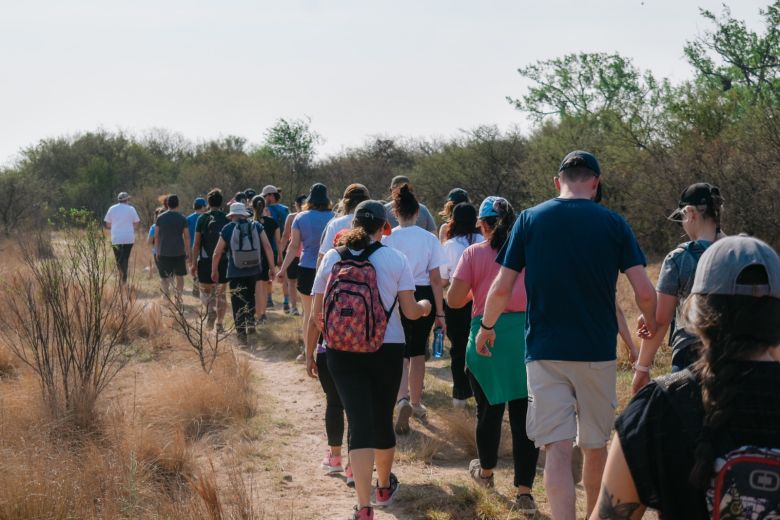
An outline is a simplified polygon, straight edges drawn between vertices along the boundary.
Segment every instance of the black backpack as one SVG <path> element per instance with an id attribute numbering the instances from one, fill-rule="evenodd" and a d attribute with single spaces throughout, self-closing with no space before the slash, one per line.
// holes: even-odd
<path id="1" fill-rule="evenodd" d="M 207 259 L 212 257 L 221 234 L 222 229 L 230 222 L 222 211 L 210 212 L 206 215 L 208 219 L 205 232 L 201 235 L 201 258 Z"/>

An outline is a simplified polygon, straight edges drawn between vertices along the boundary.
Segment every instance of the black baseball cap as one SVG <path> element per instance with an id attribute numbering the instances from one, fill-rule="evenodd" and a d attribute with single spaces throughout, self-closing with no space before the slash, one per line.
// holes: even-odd
<path id="1" fill-rule="evenodd" d="M 598 178 L 601 174 L 600 166 L 595 156 L 589 152 L 581 150 L 575 150 L 566 155 L 560 164 L 559 173 L 567 169 L 578 167 L 583 167 L 592 171 Z"/>
<path id="2" fill-rule="evenodd" d="M 461 188 L 454 188 L 447 194 L 447 200 L 457 204 L 465 202 L 469 202 L 468 192 Z"/>
<path id="3" fill-rule="evenodd" d="M 714 209 L 716 205 L 716 198 L 720 206 L 721 195 L 718 187 L 708 183 L 701 182 L 692 184 L 681 193 L 677 209 L 667 219 L 680 222 L 682 215 L 682 209 L 688 206 L 693 206 L 697 208 L 705 208 Z"/>

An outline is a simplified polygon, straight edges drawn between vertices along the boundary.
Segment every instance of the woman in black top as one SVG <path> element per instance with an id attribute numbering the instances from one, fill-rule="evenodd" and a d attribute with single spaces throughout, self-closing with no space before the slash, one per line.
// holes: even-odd
<path id="1" fill-rule="evenodd" d="M 616 421 L 616 430 L 602 483 L 602 492 L 591 519 L 640 519 L 646 507 L 658 510 L 663 518 L 692 520 L 710 518 L 711 508 L 724 509 L 720 518 L 777 518 L 780 513 L 779 490 L 766 502 L 754 499 L 752 491 L 737 494 L 731 486 L 722 500 L 712 498 L 712 483 L 716 468 L 723 468 L 723 460 L 734 450 L 747 446 L 752 450 L 768 451 L 780 448 L 780 279 L 780 258 L 768 245 L 750 237 L 725 237 L 709 247 L 700 259 L 686 311 L 690 322 L 703 343 L 701 357 L 692 368 L 654 381 L 643 388 Z M 763 472 L 764 481 L 780 486 L 780 465 L 775 472 Z M 780 451 L 775 451 L 776 463 L 780 464 Z"/>

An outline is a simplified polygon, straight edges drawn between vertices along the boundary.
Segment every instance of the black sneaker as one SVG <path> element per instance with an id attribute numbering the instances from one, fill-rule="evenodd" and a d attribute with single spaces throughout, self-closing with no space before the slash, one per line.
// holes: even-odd
<path id="1" fill-rule="evenodd" d="M 285 312 L 289 312 L 290 308 L 289 302 L 284 302 L 283 305 L 283 311 Z"/>

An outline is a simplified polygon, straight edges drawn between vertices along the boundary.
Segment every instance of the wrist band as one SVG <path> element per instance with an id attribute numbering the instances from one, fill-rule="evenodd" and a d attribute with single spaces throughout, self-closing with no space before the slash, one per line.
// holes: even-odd
<path id="1" fill-rule="evenodd" d="M 437 313 L 436 317 L 439 318 L 444 318 L 447 316 L 443 315 L 438 315 Z"/>
<path id="2" fill-rule="evenodd" d="M 486 326 L 482 320 L 480 320 L 480 327 L 486 330 L 490 331 L 494 329 L 495 328 L 495 324 L 491 327 Z"/>
<path id="3" fill-rule="evenodd" d="M 650 371 L 650 367 L 641 365 L 638 362 L 634 363 L 633 368 L 635 371 L 645 373 L 649 373 Z"/>

